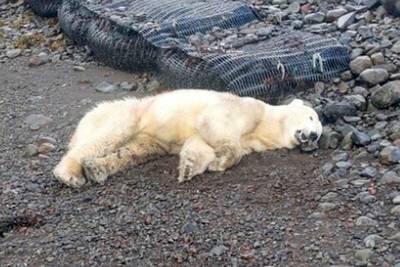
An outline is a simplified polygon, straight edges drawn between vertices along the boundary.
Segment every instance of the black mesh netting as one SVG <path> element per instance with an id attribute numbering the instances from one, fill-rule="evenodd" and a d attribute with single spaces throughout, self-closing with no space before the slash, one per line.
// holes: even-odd
<path id="1" fill-rule="evenodd" d="M 57 11 L 62 2 L 62 0 L 28 0 L 27 2 L 30 6 L 34 12 L 41 16 L 50 17 L 56 17 L 57 15 Z"/>
<path id="2" fill-rule="evenodd" d="M 233 44 L 217 34 L 228 30 L 235 34 L 243 28 L 256 26 L 260 19 L 255 10 L 244 2 L 228 0 L 90 0 L 63 0 L 58 12 L 61 28 L 76 42 L 90 47 L 96 57 L 111 65 L 126 69 L 150 69 L 157 70 L 162 80 L 171 86 L 180 87 L 207 88 L 226 90 L 242 95 L 267 97 L 270 101 L 277 100 L 291 89 L 301 87 L 311 82 L 329 79 L 348 68 L 349 58 L 346 48 L 333 39 L 302 32 L 282 32 L 277 36 L 266 34 L 260 38 L 253 34 L 248 38 L 239 39 Z M 204 36 L 213 37 L 213 42 L 196 42 Z M 50 0 L 37 0 L 47 4 Z"/>

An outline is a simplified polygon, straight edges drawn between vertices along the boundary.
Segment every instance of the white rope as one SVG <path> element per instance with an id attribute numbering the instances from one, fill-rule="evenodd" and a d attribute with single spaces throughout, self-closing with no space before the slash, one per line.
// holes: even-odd
<path id="1" fill-rule="evenodd" d="M 281 72 L 282 73 L 281 80 L 285 80 L 284 79 L 286 73 L 285 66 L 279 61 L 277 65 L 277 70 Z"/>
<path id="2" fill-rule="evenodd" d="M 313 67 L 314 69 L 317 68 L 317 62 L 318 62 L 320 69 L 321 72 L 324 72 L 323 60 L 320 53 L 317 53 L 313 54 Z"/>

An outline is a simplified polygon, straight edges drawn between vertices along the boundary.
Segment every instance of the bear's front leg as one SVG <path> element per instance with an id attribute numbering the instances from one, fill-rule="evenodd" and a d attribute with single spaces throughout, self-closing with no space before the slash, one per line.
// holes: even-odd
<path id="1" fill-rule="evenodd" d="M 207 168 L 209 164 L 215 157 L 213 149 L 208 145 L 199 137 L 193 137 L 185 141 L 185 142 L 180 153 L 180 160 L 178 169 L 179 173 L 178 182 L 180 183 L 191 180 L 195 176 L 204 172 Z"/>
<path id="2" fill-rule="evenodd" d="M 239 162 L 241 158 L 240 148 L 239 145 L 229 144 L 231 143 L 226 143 L 216 147 L 214 150 L 215 152 L 215 159 L 209 164 L 208 169 L 211 171 L 224 171 L 229 168 L 230 168 Z"/>
<path id="3" fill-rule="evenodd" d="M 61 182 L 68 185 L 76 188 L 80 187 L 86 183 L 86 181 L 82 174 L 82 170 L 81 166 L 79 162 L 73 158 L 68 156 L 64 156 L 60 162 L 55 168 L 53 171 L 54 176 Z"/>
<path id="4" fill-rule="evenodd" d="M 82 160 L 82 165 L 83 171 L 86 177 L 87 178 L 98 183 L 104 183 L 108 177 L 127 167 L 142 164 L 154 159 L 162 155 L 166 155 L 167 151 L 153 139 L 145 135 L 139 135 L 132 141 L 116 150 L 115 152 L 108 154 L 102 157 L 86 158 Z"/>

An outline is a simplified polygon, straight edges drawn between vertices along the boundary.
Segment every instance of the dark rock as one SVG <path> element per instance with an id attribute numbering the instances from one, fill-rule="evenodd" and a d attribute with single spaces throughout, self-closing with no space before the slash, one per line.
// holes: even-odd
<path id="1" fill-rule="evenodd" d="M 327 122 L 332 123 L 336 122 L 336 120 L 344 116 L 353 116 L 357 115 L 357 110 L 354 104 L 347 102 L 333 102 L 335 103 L 330 103 L 326 105 L 323 109 L 323 115 L 325 118 Z"/>
<path id="2" fill-rule="evenodd" d="M 389 13 L 395 16 L 400 16 L 400 2 L 397 0 L 380 0 L 387 11 Z"/>
<path id="3" fill-rule="evenodd" d="M 352 140 L 356 145 L 365 146 L 371 143 L 371 139 L 369 135 L 356 129 L 353 130 Z"/>
<path id="4" fill-rule="evenodd" d="M 382 109 L 388 108 L 389 106 L 394 105 L 400 103 L 400 80 L 395 80 L 397 81 L 391 81 L 385 84 L 373 92 L 371 96 L 371 103 L 376 107 Z"/>

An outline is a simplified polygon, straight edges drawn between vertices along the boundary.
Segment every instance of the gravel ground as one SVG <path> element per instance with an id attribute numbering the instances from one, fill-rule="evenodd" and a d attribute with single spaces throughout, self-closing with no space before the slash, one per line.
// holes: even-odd
<path id="1" fill-rule="evenodd" d="M 36 17 L 22 5 L 23 1 L 0 1 L 0 266 L 308 266 L 365 266 L 400 267 L 400 125 L 399 121 L 400 83 L 400 18 L 390 17 L 376 1 L 271 1 L 255 1 L 269 22 L 337 37 L 350 48 L 352 59 L 349 70 L 331 83 L 316 83 L 314 88 L 298 96 L 309 101 L 318 111 L 324 123 L 324 133 L 318 150 L 311 152 L 281 150 L 252 155 L 246 158 L 237 166 L 223 174 L 205 174 L 183 185 L 177 185 L 177 159 L 172 157 L 158 160 L 138 168 L 133 168 L 114 176 L 104 185 L 91 185 L 76 191 L 59 183 L 51 176 L 51 170 L 65 151 L 68 139 L 81 116 L 98 102 L 132 95 L 143 96 L 165 89 L 149 74 L 134 74 L 117 71 L 93 62 L 89 49 L 75 46 L 61 34 L 56 20 Z M 278 20 L 275 11 L 280 9 Z"/>

